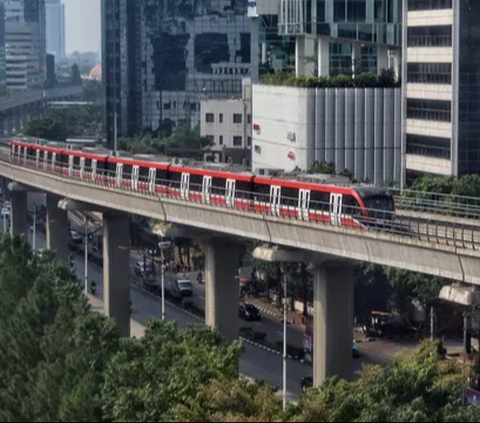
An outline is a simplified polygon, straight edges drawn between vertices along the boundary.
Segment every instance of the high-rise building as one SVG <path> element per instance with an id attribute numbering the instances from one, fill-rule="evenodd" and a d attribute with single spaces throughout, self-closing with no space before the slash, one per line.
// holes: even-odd
<path id="1" fill-rule="evenodd" d="M 404 163 L 405 179 L 409 181 L 426 174 L 443 175 L 456 175 L 480 172 L 480 51 L 478 47 L 480 43 L 480 2 L 471 0 L 407 0 L 404 5 L 405 27 L 403 46 L 404 55 L 403 78 L 405 82 L 403 92 L 403 107 L 405 116 L 404 135 Z"/>
<path id="2" fill-rule="evenodd" d="M 5 20 L 6 24 L 5 28 L 7 64 L 7 86 L 32 87 L 41 85 L 45 81 L 46 73 L 46 43 L 45 20 L 45 0 L 6 0 L 5 5 Z M 8 78 L 9 70 L 15 69 L 15 73 L 22 67 L 26 67 L 25 74 L 25 83 L 12 79 L 12 74 Z"/>
<path id="3" fill-rule="evenodd" d="M 63 60 L 65 57 L 65 6 L 61 2 L 61 0 L 46 0 L 46 45 L 47 53 L 55 55 L 57 62 Z"/>
<path id="4" fill-rule="evenodd" d="M 4 0 L 0 0 L 0 94 L 4 93 L 6 89 L 6 63 L 5 42 L 5 4 Z"/>
<path id="5" fill-rule="evenodd" d="M 250 23 L 247 16 L 247 2 L 232 0 L 173 1 L 169 2 L 162 0 L 145 2 L 126 0 L 103 0 L 103 68 L 108 102 L 117 102 L 117 126 L 119 134 L 140 132 L 145 129 L 153 130 L 180 125 L 196 126 L 199 122 L 200 102 L 205 99 L 225 99 L 241 97 L 242 89 L 242 78 L 250 74 Z M 107 107 L 107 140 L 113 140 L 113 104 Z"/>
<path id="6" fill-rule="evenodd" d="M 23 90 L 42 87 L 45 80 L 45 75 L 43 70 L 46 66 L 46 61 L 45 64 L 40 63 L 40 58 L 41 42 L 38 37 L 39 29 L 39 24 L 20 21 L 5 21 L 6 69 L 6 77 L 7 89 L 14 90 Z"/>
<path id="7" fill-rule="evenodd" d="M 345 74 L 361 72 L 369 72 L 376 73 L 378 69 L 399 66 L 401 41 L 402 0 L 258 0 L 249 2 L 249 16 L 252 21 L 251 31 L 252 41 L 252 64 L 253 80 L 256 81 L 256 69 L 260 72 L 279 71 L 299 71 L 307 76 Z"/>

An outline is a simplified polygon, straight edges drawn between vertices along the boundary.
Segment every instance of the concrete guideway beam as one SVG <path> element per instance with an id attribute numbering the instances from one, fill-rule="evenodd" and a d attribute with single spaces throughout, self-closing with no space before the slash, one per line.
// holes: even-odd
<path id="1" fill-rule="evenodd" d="M 53 194 L 47 194 L 46 199 L 46 207 L 47 211 L 46 222 L 46 242 L 47 248 L 55 252 L 56 252 L 58 258 L 66 265 L 69 261 L 69 230 L 68 213 L 65 211 L 59 208 L 60 197 Z"/>
<path id="2" fill-rule="evenodd" d="M 226 238 L 221 239 L 213 238 L 204 242 L 205 258 L 205 275 L 206 319 L 206 324 L 217 329 L 225 337 L 230 340 L 234 340 L 238 338 L 238 328 L 239 286 L 236 278 L 238 271 L 242 249 L 230 239 Z"/>
<path id="3" fill-rule="evenodd" d="M 107 211 L 104 207 L 100 207 L 96 205 L 70 199 L 66 198 L 64 199 L 60 199 L 58 203 L 58 207 L 63 210 L 69 212 L 75 211 L 84 212 L 88 211 L 93 212 L 103 213 Z"/>
<path id="4" fill-rule="evenodd" d="M 63 178 L 4 162 L 0 162 L 0 175 L 15 181 L 76 200 L 127 213 L 136 214 L 162 221 L 210 231 L 227 236 L 241 237 L 333 256 L 395 267 L 480 285 L 480 251 L 462 247 L 461 242 L 456 245 L 435 242 L 435 234 L 421 236 L 404 236 L 372 231 L 356 231 L 346 228 L 299 221 L 271 216 L 259 215 L 241 211 L 182 201 L 175 199 L 143 195 L 72 180 L 67 181 Z M 464 237 L 468 240 L 471 235 L 467 233 Z M 440 227 L 440 237 L 444 230 Z"/>
<path id="5" fill-rule="evenodd" d="M 349 380 L 353 379 L 353 359 L 352 346 L 354 311 L 354 303 L 353 268 L 351 264 L 337 262 L 335 263 L 326 263 L 316 266 L 314 278 L 314 308 L 313 325 L 314 329 L 313 348 L 314 380 L 314 386 L 320 386 L 328 377 L 337 376 Z"/>
<path id="6" fill-rule="evenodd" d="M 103 215 L 103 255 L 104 261 L 103 265 L 104 295 L 105 310 L 108 317 L 113 318 L 116 322 L 121 335 L 125 337 L 130 337 L 130 285 L 129 278 L 130 238 L 130 228 L 128 215 L 117 212 L 108 212 Z"/>

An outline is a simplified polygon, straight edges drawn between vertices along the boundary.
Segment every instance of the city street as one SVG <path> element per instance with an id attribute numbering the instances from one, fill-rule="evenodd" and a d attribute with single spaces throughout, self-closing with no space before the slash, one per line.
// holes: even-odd
<path id="1" fill-rule="evenodd" d="M 240 370 L 243 375 L 258 380 L 263 380 L 273 386 L 282 387 L 282 356 L 249 344 L 245 344 L 245 351 L 240 364 Z M 132 285 L 131 290 L 131 299 L 133 307 L 132 318 L 143 325 L 147 324 L 150 319 L 159 318 L 161 313 L 160 301 L 149 294 Z M 300 383 L 303 377 L 312 375 L 312 366 L 289 359 L 287 375 L 288 390 L 293 396 L 301 393 Z M 167 320 L 174 320 L 181 329 L 193 324 L 199 324 L 199 319 L 171 304 L 167 304 Z M 257 330 L 266 332 L 269 339 L 281 339 L 282 323 L 265 316 L 263 321 L 254 323 Z M 103 301 L 103 270 L 92 262 L 89 266 L 89 281 L 95 281 L 97 285 L 96 297 Z M 74 258 L 75 270 L 81 284 L 84 280 L 84 262 L 82 254 L 76 254 Z M 45 235 L 37 232 L 36 244 L 37 249 L 45 248 Z M 299 341 L 303 336 L 300 330 L 289 326 L 289 336 L 296 337 Z M 198 285 L 194 280 L 195 291 L 197 296 L 204 299 L 204 285 Z M 359 370 L 363 363 L 372 363 L 366 356 L 355 361 L 355 371 Z M 32 232 L 30 231 L 27 237 L 28 242 L 32 243 Z M 133 267 L 138 258 L 132 255 L 131 262 Z"/>

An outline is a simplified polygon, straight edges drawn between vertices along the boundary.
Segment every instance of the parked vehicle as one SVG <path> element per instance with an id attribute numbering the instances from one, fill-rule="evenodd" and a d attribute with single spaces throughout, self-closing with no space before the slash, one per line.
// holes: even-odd
<path id="1" fill-rule="evenodd" d="M 246 303 L 244 304 L 240 304 L 239 309 L 239 317 L 244 320 L 247 321 L 260 321 L 261 319 L 261 315 L 259 309 L 255 306 L 252 304 Z"/>

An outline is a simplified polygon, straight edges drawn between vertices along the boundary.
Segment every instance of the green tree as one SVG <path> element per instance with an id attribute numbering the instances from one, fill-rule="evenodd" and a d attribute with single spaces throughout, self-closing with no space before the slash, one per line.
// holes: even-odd
<path id="1" fill-rule="evenodd" d="M 320 162 L 322 163 L 316 162 L 312 165 L 312 166 L 309 171 L 311 173 L 315 173 L 326 174 L 335 175 L 336 173 L 336 168 L 334 163 Z"/>
<path id="2" fill-rule="evenodd" d="M 461 400 L 461 391 L 465 383 L 464 371 L 457 362 L 448 360 L 444 361 L 437 357 L 437 343 L 427 341 L 412 358 L 398 359 L 394 365 L 382 368 L 378 366 L 368 366 L 362 370 L 357 381 L 348 382 L 334 378 L 329 380 L 318 390 L 311 390 L 300 402 L 293 420 L 299 422 L 398 422 L 444 422 L 455 421 L 476 422 L 480 421 L 480 408 L 464 407 Z"/>
<path id="3" fill-rule="evenodd" d="M 27 136 L 41 138 L 53 141 L 59 141 L 64 142 L 71 134 L 67 126 L 65 121 L 53 116 L 47 116 L 42 118 L 36 118 L 28 120 L 24 125 L 22 129 L 22 133 Z"/>
<path id="4" fill-rule="evenodd" d="M 52 253 L 46 253 L 41 257 L 33 253 L 22 239 L 3 236 L 0 243 L 0 288 L 2 292 L 0 299 L 0 370 L 0 421 L 97 421 L 101 419 L 100 388 L 103 383 L 103 369 L 111 354 L 118 349 L 119 337 L 113 322 L 91 311 L 72 274 L 56 262 Z"/>
<path id="5" fill-rule="evenodd" d="M 271 388 L 263 384 L 249 382 L 244 380 L 232 379 L 219 379 L 201 387 L 198 393 L 183 403 L 176 405 L 170 414 L 171 420 L 178 422 L 283 422 L 283 416 L 281 400 L 274 393 Z"/>
<path id="6" fill-rule="evenodd" d="M 238 364 L 242 349 L 239 343 L 227 344 L 218 333 L 204 326 L 194 326 L 185 331 L 179 331 L 174 323 L 153 322 L 149 325 L 143 338 L 139 340 L 126 340 L 123 348 L 110 362 L 106 371 L 103 389 L 103 402 L 104 418 L 109 421 L 165 421 L 167 415 L 175 406 L 186 402 L 196 395 L 200 387 L 213 379 L 225 377 L 234 378 L 238 376 Z"/>

